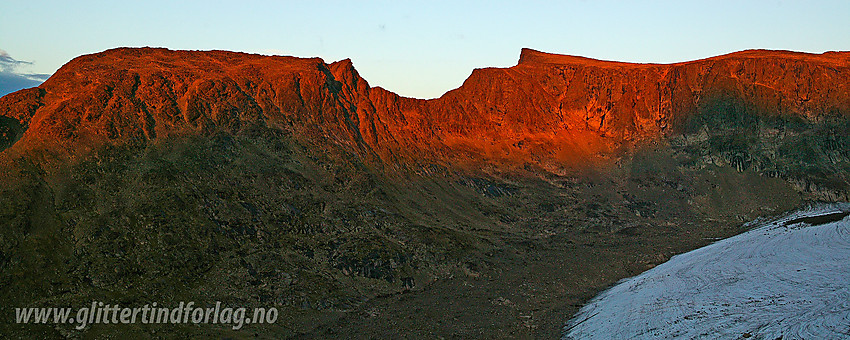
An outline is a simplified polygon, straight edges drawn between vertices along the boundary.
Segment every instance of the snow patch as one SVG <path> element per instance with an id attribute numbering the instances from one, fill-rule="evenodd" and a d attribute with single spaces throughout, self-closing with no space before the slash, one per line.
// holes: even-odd
<path id="1" fill-rule="evenodd" d="M 596 297 L 580 310 L 564 329 L 564 339 L 705 338 L 804 339 L 850 339 L 850 208 L 850 204 L 833 204 L 806 209 L 772 220 L 761 219 L 751 223 L 753 230 L 674 257 L 662 264 L 637 276 L 624 280 Z"/>

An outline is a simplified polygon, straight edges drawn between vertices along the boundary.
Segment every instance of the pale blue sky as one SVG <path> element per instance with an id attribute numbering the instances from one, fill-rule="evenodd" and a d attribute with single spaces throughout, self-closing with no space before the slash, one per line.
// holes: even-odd
<path id="1" fill-rule="evenodd" d="M 328 62 L 349 58 L 371 85 L 383 87 L 403 95 L 424 98 L 436 97 L 460 85 L 474 68 L 514 66 L 522 47 L 602 59 L 639 62 L 670 62 L 692 60 L 749 48 L 786 49 L 819 53 L 830 50 L 850 50 L 850 1 L 779 1 L 775 0 L 753 1 L 449 1 L 201 1 L 26 1 L 0 1 L 0 48 L 14 59 L 33 62 L 16 66 L 17 72 L 51 73 L 73 57 L 121 46 L 157 46 L 175 49 L 215 49 L 324 58 Z"/>

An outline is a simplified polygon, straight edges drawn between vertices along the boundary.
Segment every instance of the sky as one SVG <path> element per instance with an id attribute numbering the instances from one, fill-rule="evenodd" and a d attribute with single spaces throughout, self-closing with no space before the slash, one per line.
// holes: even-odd
<path id="1" fill-rule="evenodd" d="M 303 57 L 321 57 L 327 62 L 350 58 L 358 72 L 373 86 L 380 86 L 404 96 L 431 99 L 460 86 L 474 68 L 515 66 L 522 47 L 554 53 L 620 61 L 665 63 L 692 60 L 753 48 L 778 49 L 818 53 L 850 50 L 850 0 L 801 1 L 773 0 L 651 1 L 608 0 L 520 1 L 309 1 L 215 1 L 150 0 L 146 1 L 45 1 L 0 1 L 0 90 L 23 81 L 32 86 L 76 56 L 103 51 L 110 48 L 147 46 L 195 50 L 224 50 Z"/>

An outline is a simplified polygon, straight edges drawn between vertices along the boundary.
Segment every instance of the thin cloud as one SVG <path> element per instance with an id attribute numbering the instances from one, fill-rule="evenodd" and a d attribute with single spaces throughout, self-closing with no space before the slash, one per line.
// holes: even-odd
<path id="1" fill-rule="evenodd" d="M 32 65 L 33 63 L 29 61 L 18 60 L 12 57 L 4 50 L 0 49 L 0 96 L 23 89 L 37 86 L 50 77 L 50 74 L 31 73 L 21 72 L 18 70 L 20 66 Z"/>
<path id="2" fill-rule="evenodd" d="M 37 81 L 42 82 L 46 81 L 51 75 L 52 74 L 43 74 L 32 73 L 28 74 L 23 74 L 21 75 L 29 79 Z"/>
<path id="3" fill-rule="evenodd" d="M 23 61 L 17 60 L 13 58 L 4 50 L 0 49 L 0 72 L 12 72 L 17 66 L 22 65 L 31 65 L 33 62 Z"/>

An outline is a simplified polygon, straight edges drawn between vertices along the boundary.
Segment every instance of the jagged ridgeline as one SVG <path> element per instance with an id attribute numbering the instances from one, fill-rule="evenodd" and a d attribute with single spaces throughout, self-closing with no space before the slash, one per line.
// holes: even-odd
<path id="1" fill-rule="evenodd" d="M 330 337 L 334 334 L 487 337 L 510 335 L 554 337 L 580 304 L 610 284 L 712 240 L 741 232 L 742 221 L 799 207 L 811 201 L 847 201 L 849 175 L 850 53 L 807 54 L 777 51 L 746 51 L 697 61 L 667 65 L 617 63 L 524 50 L 516 67 L 476 69 L 462 86 L 434 100 L 406 98 L 368 84 L 347 60 L 328 64 L 321 60 L 215 51 L 202 52 L 144 48 L 111 50 L 73 59 L 40 86 L 0 97 L 0 292 L 0 306 L 84 306 L 95 300 L 139 306 L 149 302 L 222 301 L 235 305 L 280 307 L 282 324 L 248 326 L 237 332 L 223 326 L 164 325 L 92 326 L 79 332 L 70 325 L 0 325 L 11 336 L 116 335 L 127 333 L 194 336 L 232 332 L 236 335 Z"/>

